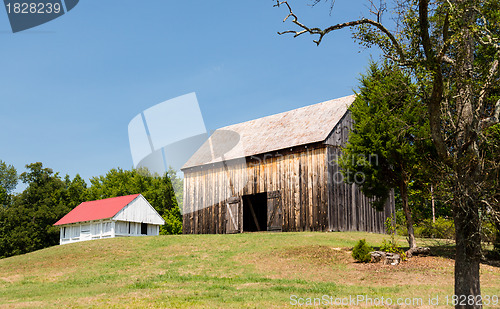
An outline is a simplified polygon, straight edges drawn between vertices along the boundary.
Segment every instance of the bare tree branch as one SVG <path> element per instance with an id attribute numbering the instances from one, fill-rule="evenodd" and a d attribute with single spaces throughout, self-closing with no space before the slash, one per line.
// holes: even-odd
<path id="1" fill-rule="evenodd" d="M 495 60 L 491 63 L 488 76 L 485 82 L 480 91 L 478 101 L 478 105 L 476 109 L 476 114 L 480 116 L 481 116 L 481 114 L 484 109 L 484 102 L 487 95 L 488 91 L 492 84 L 498 72 L 499 62 L 498 58 L 499 54 L 499 52 L 497 52 L 495 56 Z"/>
<path id="2" fill-rule="evenodd" d="M 447 62 L 448 57 L 445 55 L 448 49 L 449 45 L 449 13 L 446 13 L 445 19 L 443 27 L 443 44 L 438 54 L 438 61 L 443 61 Z M 447 59 L 444 58 L 446 57 Z"/>
<path id="3" fill-rule="evenodd" d="M 498 123 L 499 123 L 500 111 L 500 99 L 496 102 L 495 107 L 492 116 L 489 117 L 481 120 L 480 124 L 480 128 L 483 129 L 487 128 Z"/>
<path id="4" fill-rule="evenodd" d="M 425 55 L 428 61 L 433 62 L 434 60 L 434 56 L 432 52 L 432 46 L 429 34 L 428 8 L 428 0 L 419 0 L 419 18 L 420 34 Z"/>
<path id="5" fill-rule="evenodd" d="M 380 0 L 380 3 L 378 7 L 375 4 L 373 0 L 368 0 L 369 4 L 370 2 L 370 7 L 364 5 L 368 8 L 369 12 L 375 16 L 376 16 L 376 21 L 379 23 L 381 23 L 383 14 L 387 9 L 386 5 Z"/>
<path id="6" fill-rule="evenodd" d="M 330 15 L 333 10 L 333 8 L 335 4 L 335 0 L 331 0 L 330 9 Z M 320 0 L 314 0 L 312 5 L 310 6 L 315 6 L 322 1 Z M 325 2 L 327 1 L 329 0 L 325 0 Z"/>
<path id="7" fill-rule="evenodd" d="M 442 61 L 449 64 L 454 65 L 455 65 L 455 60 L 454 60 L 450 58 L 446 55 L 443 55 L 441 58 Z"/>
<path id="8" fill-rule="evenodd" d="M 428 0 L 419 0 L 419 24 L 421 41 L 427 61 L 430 65 L 429 69 L 434 73 L 432 91 L 428 104 L 429 112 L 429 122 L 431 130 L 431 135 L 438 154 L 443 159 L 448 159 L 449 155 L 443 135 L 441 127 L 442 121 L 442 117 L 441 104 L 443 96 L 443 81 L 442 68 L 436 61 L 433 51 L 429 33 L 428 4 L 429 6 Z M 447 30 L 443 32 L 443 36 L 447 35 Z"/>
<path id="9" fill-rule="evenodd" d="M 374 21 L 370 19 L 364 18 L 358 20 L 342 23 L 336 24 L 324 29 L 316 28 L 310 28 L 298 21 L 297 16 L 293 12 L 290 5 L 287 1 L 281 1 L 277 0 L 275 7 L 279 7 L 285 4 L 289 11 L 289 13 L 282 22 L 285 22 L 288 18 L 293 17 L 292 22 L 303 29 L 299 31 L 289 30 L 277 33 L 280 35 L 287 34 L 294 34 L 294 37 L 307 33 L 314 35 L 319 35 L 319 40 L 312 40 L 318 45 L 320 44 L 324 36 L 330 32 L 344 28 L 349 27 L 357 26 L 367 24 L 375 27 L 389 38 L 393 46 L 396 50 L 399 56 L 401 62 L 406 62 L 406 58 L 403 50 L 401 46 L 393 34 L 379 22 Z"/>
<path id="10" fill-rule="evenodd" d="M 447 122 L 455 131 L 457 130 L 457 126 L 454 122 L 453 119 L 454 119 L 451 113 L 448 97 L 443 100 L 442 109 L 442 113 L 448 117 Z"/>
<path id="11" fill-rule="evenodd" d="M 487 27 L 487 22 L 484 16 L 480 16 L 483 22 L 483 31 L 479 31 L 475 30 L 474 33 L 475 33 L 478 40 L 482 45 L 490 46 L 495 48 L 500 51 L 500 43 L 498 40 L 493 34 Z M 478 13 L 480 13 L 479 10 Z"/>

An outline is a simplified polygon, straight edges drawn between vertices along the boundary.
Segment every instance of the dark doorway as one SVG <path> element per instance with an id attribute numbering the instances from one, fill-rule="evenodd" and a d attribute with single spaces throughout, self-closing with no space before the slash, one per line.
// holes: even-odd
<path id="1" fill-rule="evenodd" d="M 258 193 L 260 194 L 246 195 L 243 196 L 243 231 L 253 232 L 258 231 L 267 231 L 267 193 Z"/>
<path id="2" fill-rule="evenodd" d="M 147 223 L 141 223 L 141 234 L 143 235 L 147 235 Z"/>

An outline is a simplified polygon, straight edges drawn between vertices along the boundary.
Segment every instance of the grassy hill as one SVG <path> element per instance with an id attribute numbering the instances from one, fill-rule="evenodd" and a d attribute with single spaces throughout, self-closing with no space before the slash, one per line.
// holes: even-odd
<path id="1" fill-rule="evenodd" d="M 28 254 L 0 260 L 0 307 L 12 308 L 33 307 L 115 307 L 208 308 L 270 308 L 293 307 L 294 300 L 307 302 L 307 298 L 322 298 L 325 294 L 332 303 L 338 298 L 363 296 L 363 308 L 370 299 L 390 298 L 394 304 L 399 298 L 422 299 L 424 305 L 428 303 L 428 297 L 439 295 L 439 303 L 446 304 L 445 295 L 453 295 L 453 260 L 443 257 L 414 258 L 397 266 L 354 263 L 348 250 L 361 238 L 365 238 L 369 244 L 377 246 L 388 236 L 353 232 L 349 233 L 252 233 L 232 235 L 187 235 L 106 239 L 53 247 Z M 500 295 L 500 268 L 482 265 L 482 295 Z M 346 308 L 356 308 L 351 302 Z M 406 244 L 401 237 L 401 245 Z"/>

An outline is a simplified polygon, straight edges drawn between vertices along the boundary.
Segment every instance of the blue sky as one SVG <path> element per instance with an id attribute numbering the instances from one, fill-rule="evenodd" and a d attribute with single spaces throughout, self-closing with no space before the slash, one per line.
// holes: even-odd
<path id="1" fill-rule="evenodd" d="M 103 174 L 115 166 L 130 170 L 132 163 L 127 132 L 128 123 L 138 113 L 158 103 L 191 92 L 195 92 L 208 130 L 352 94 L 358 83 L 359 74 L 365 71 L 371 54 L 377 50 L 365 50 L 351 39 L 351 31 L 347 29 L 328 35 L 318 48 L 312 41 L 313 37 L 306 35 L 295 39 L 290 35 L 278 36 L 276 32 L 293 28 L 292 22 L 281 23 L 288 12 L 285 8 L 273 8 L 273 0 L 246 1 L 82 0 L 73 10 L 59 18 L 33 29 L 12 34 L 5 9 L 0 9 L 0 107 L 0 159 L 15 166 L 20 174 L 26 164 L 39 161 L 63 175 L 68 174 L 72 177 L 78 173 L 86 179 Z M 328 2 L 311 8 L 308 1 L 289 1 L 305 24 L 324 26 L 357 18 L 368 11 L 362 1 L 337 1 L 330 16 Z"/>

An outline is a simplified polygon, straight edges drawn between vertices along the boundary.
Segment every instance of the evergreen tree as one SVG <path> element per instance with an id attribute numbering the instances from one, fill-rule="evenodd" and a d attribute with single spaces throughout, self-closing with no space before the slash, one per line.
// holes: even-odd
<path id="1" fill-rule="evenodd" d="M 430 149 L 429 128 L 427 121 L 425 106 L 417 99 L 416 88 L 409 76 L 397 67 L 386 62 L 380 67 L 375 63 L 371 63 L 367 74 L 362 77 L 359 92 L 350 108 L 354 126 L 340 161 L 347 181 L 352 183 L 356 180 L 351 176 L 355 174 L 364 175 L 364 180 L 360 185 L 364 194 L 375 199 L 373 204 L 377 209 L 382 210 L 391 190 L 399 187 L 402 201 L 402 206 L 406 219 L 409 247 L 408 256 L 417 247 L 414 235 L 412 214 L 409 205 L 408 187 L 418 170 L 422 168 L 423 154 Z"/>

